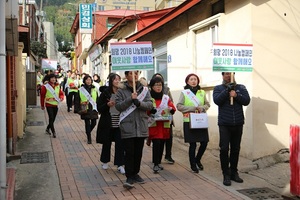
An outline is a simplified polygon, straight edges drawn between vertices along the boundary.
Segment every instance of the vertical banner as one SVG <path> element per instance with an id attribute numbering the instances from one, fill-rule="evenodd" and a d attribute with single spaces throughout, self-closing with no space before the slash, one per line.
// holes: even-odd
<path id="1" fill-rule="evenodd" d="M 83 33 L 92 33 L 92 5 L 90 4 L 79 4 L 79 24 L 80 32 Z"/>
<path id="2" fill-rule="evenodd" d="M 252 72 L 253 66 L 253 45 L 251 44 L 232 44 L 214 43 L 213 46 L 213 71 L 230 72 Z"/>
<path id="3" fill-rule="evenodd" d="M 297 125 L 290 125 L 290 169 L 291 173 L 290 184 L 290 190 L 291 194 L 296 195 L 300 195 L 300 127 Z"/>

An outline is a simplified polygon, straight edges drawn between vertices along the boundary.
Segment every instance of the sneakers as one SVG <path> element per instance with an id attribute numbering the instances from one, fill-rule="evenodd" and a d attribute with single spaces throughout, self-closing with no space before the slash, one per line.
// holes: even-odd
<path id="1" fill-rule="evenodd" d="M 154 173 L 158 173 L 160 169 L 158 165 L 154 165 L 153 170 Z"/>
<path id="2" fill-rule="evenodd" d="M 174 164 L 176 162 L 171 158 L 173 157 L 167 157 L 166 156 L 165 161 L 170 164 Z"/>
<path id="3" fill-rule="evenodd" d="M 45 131 L 46 134 L 51 135 L 50 130 L 47 128 Z"/>
<path id="4" fill-rule="evenodd" d="M 102 169 L 107 170 L 108 168 L 108 163 L 103 163 L 102 165 Z"/>
<path id="5" fill-rule="evenodd" d="M 158 164 L 158 166 L 160 170 L 164 170 L 164 167 L 160 164 Z"/>
<path id="6" fill-rule="evenodd" d="M 141 184 L 144 184 L 145 182 L 145 180 L 141 178 L 137 173 L 133 178 L 132 178 L 134 182 Z"/>
<path id="7" fill-rule="evenodd" d="M 243 183 L 243 179 L 240 178 L 238 174 L 239 173 L 235 173 L 235 174 L 231 176 L 231 180 L 232 180 L 238 183 Z"/>
<path id="8" fill-rule="evenodd" d="M 228 186 L 232 185 L 231 184 L 230 176 L 228 175 L 224 175 L 223 184 L 223 185 Z"/>
<path id="9" fill-rule="evenodd" d="M 125 174 L 125 170 L 123 166 L 120 166 L 117 168 L 118 170 L 121 174 Z"/>
<path id="10" fill-rule="evenodd" d="M 125 183 L 123 185 L 124 188 L 129 189 L 133 188 L 134 186 L 134 180 L 131 178 L 127 178 Z"/>
<path id="11" fill-rule="evenodd" d="M 197 162 L 196 163 L 196 164 L 198 168 L 198 169 L 202 171 L 204 168 L 201 162 L 199 161 Z"/>

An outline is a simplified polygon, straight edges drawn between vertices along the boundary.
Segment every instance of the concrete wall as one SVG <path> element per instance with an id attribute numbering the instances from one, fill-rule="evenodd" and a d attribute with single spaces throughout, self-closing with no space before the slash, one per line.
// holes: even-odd
<path id="1" fill-rule="evenodd" d="M 283 0 L 251 0 L 254 57 L 255 67 L 253 73 L 253 90 L 252 94 L 253 116 L 253 131 L 254 135 L 253 140 L 254 157 L 258 157 L 263 154 L 270 154 L 289 146 L 289 128 L 290 124 L 299 124 L 300 109 L 299 106 L 300 99 L 299 90 L 299 77 L 300 71 L 298 57 L 299 57 L 300 37 L 300 32 L 299 23 L 300 15 L 299 11 L 300 5 L 300 1 L 296 0 L 291 0 L 287 1 Z"/>

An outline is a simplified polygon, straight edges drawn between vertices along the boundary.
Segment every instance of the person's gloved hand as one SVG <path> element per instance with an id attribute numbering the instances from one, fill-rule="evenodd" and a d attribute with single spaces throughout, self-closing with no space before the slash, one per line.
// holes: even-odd
<path id="1" fill-rule="evenodd" d="M 132 99 L 133 104 L 138 107 L 140 106 L 140 101 L 137 99 Z"/>
<path id="2" fill-rule="evenodd" d="M 158 111 L 154 108 L 152 108 L 150 111 L 151 114 L 154 114 Z"/>
<path id="3" fill-rule="evenodd" d="M 170 112 L 172 115 L 176 112 L 175 111 L 174 109 L 171 109 Z"/>
<path id="4" fill-rule="evenodd" d="M 233 90 L 235 90 L 235 84 L 233 83 L 229 83 L 228 85 L 227 83 L 227 88 L 229 92 Z"/>

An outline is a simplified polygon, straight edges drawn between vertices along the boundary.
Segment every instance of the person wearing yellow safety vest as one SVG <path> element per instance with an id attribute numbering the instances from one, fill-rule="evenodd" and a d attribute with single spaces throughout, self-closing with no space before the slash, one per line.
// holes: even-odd
<path id="1" fill-rule="evenodd" d="M 44 110 L 46 106 L 46 109 L 48 114 L 49 122 L 46 129 L 46 134 L 47 134 L 51 135 L 50 131 L 50 129 L 53 135 L 53 138 L 56 138 L 56 132 L 54 126 L 54 121 L 55 121 L 58 110 L 58 106 L 59 102 L 63 101 L 64 97 L 64 95 L 62 91 L 58 82 L 57 82 L 55 74 L 49 74 L 51 75 L 46 75 L 45 79 L 47 80 L 47 83 L 42 86 L 41 89 L 41 94 L 40 101 L 41 109 Z"/>
<path id="2" fill-rule="evenodd" d="M 36 82 L 37 88 L 37 96 L 41 95 L 40 94 L 41 87 L 43 84 L 43 77 L 44 79 L 43 75 L 42 75 L 40 70 L 38 71 L 37 72 Z"/>
<path id="3" fill-rule="evenodd" d="M 76 106 L 79 105 L 76 101 L 78 98 L 78 87 L 79 87 L 78 83 L 76 79 L 76 73 L 74 72 L 72 72 L 71 77 L 67 79 L 68 92 L 67 99 L 68 112 L 70 112 L 72 108 L 73 100 L 74 102 L 74 113 L 78 113 L 78 109 L 80 109 Z"/>
<path id="4" fill-rule="evenodd" d="M 86 75 L 83 80 L 83 83 L 79 90 L 78 100 L 75 101 L 79 104 L 75 106 L 80 108 L 78 113 L 81 115 L 81 119 L 84 120 L 85 124 L 85 130 L 87 137 L 87 143 L 90 144 L 92 143 L 91 137 L 91 133 L 94 128 L 96 125 L 96 121 L 98 118 L 97 104 L 98 92 L 95 87 L 92 83 L 92 78 L 90 75 Z"/>
<path id="5" fill-rule="evenodd" d="M 164 82 L 162 78 L 158 76 L 154 76 L 150 81 L 149 88 L 150 86 L 150 92 L 153 102 L 153 109 L 148 113 L 151 113 L 151 119 L 148 124 L 149 128 L 149 140 L 151 140 L 153 144 L 152 151 L 152 161 L 154 165 L 153 168 L 154 173 L 158 173 L 161 170 L 163 170 L 161 163 L 164 147 L 166 140 L 170 138 L 170 128 L 172 119 L 172 115 L 175 113 L 176 109 L 174 105 L 169 96 L 164 94 Z"/>
<path id="6" fill-rule="evenodd" d="M 200 84 L 199 86 L 200 81 L 199 77 L 195 74 L 192 73 L 187 76 L 185 80 L 186 85 L 184 88 L 185 90 L 181 92 L 177 105 L 177 110 L 183 113 L 183 117 L 184 139 L 185 143 L 189 143 L 189 156 L 190 166 L 193 172 L 197 173 L 201 170 L 203 170 L 203 166 L 201 162 L 201 159 L 206 149 L 209 139 L 208 130 L 207 128 L 195 129 L 191 129 L 189 125 L 189 116 L 191 112 L 197 112 L 201 113 L 201 112 L 205 113 L 209 109 L 210 105 L 206 97 L 205 91 L 201 89 Z M 196 155 L 197 142 L 201 143 Z"/>

